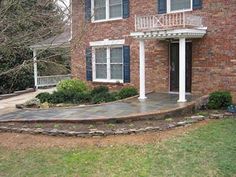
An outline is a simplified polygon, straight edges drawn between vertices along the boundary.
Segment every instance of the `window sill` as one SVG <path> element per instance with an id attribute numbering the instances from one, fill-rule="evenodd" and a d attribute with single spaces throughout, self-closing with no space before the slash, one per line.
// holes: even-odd
<path id="1" fill-rule="evenodd" d="M 121 20 L 124 18 L 120 17 L 118 18 L 107 19 L 101 20 L 92 20 L 92 23 L 98 23 L 107 22 L 114 21 Z"/>
<path id="2" fill-rule="evenodd" d="M 110 84 L 123 84 L 124 83 L 123 80 L 94 80 L 91 82 L 96 83 Z"/>
<path id="3" fill-rule="evenodd" d="M 186 12 L 193 11 L 193 9 L 186 9 L 182 10 L 178 10 L 172 11 L 167 12 L 167 14 L 171 14 L 176 13 Z"/>

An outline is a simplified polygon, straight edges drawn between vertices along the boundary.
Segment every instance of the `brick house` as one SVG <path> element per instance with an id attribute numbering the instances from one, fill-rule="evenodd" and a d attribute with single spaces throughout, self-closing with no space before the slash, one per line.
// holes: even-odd
<path id="1" fill-rule="evenodd" d="M 127 85 L 131 85 L 140 89 L 140 99 L 146 99 L 145 93 L 149 91 L 179 93 L 179 102 L 186 102 L 185 94 L 190 93 L 199 95 L 203 95 L 218 90 L 226 90 L 231 92 L 236 103 L 236 0 L 126 0 L 86 0 L 82 3 L 81 0 L 72 0 L 72 29 L 73 33 L 72 62 L 72 75 L 86 81 L 93 86 L 104 84 L 116 89 Z M 80 35 L 82 30 L 85 35 Z M 81 26 L 85 27 L 83 30 Z"/>

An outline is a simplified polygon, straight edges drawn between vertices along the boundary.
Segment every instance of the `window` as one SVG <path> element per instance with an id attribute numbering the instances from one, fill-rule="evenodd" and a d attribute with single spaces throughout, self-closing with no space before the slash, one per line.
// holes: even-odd
<path id="1" fill-rule="evenodd" d="M 122 16 L 122 0 L 109 0 L 109 14 L 110 18 L 118 18 Z"/>
<path id="2" fill-rule="evenodd" d="M 93 19 L 95 21 L 102 21 L 107 20 L 118 19 L 122 18 L 122 10 L 123 12 L 122 4 L 122 0 L 92 0 L 92 7 L 94 16 Z"/>
<path id="3" fill-rule="evenodd" d="M 109 82 L 115 82 L 120 81 L 118 82 L 123 82 L 123 47 L 119 46 L 115 47 L 110 47 L 94 48 L 94 66 L 93 70 L 95 71 L 94 74 L 94 81 Z"/>
<path id="4" fill-rule="evenodd" d="M 185 11 L 192 10 L 192 0 L 167 0 L 167 12 L 172 12 L 181 11 Z"/>
<path id="5" fill-rule="evenodd" d="M 105 48 L 101 48 L 99 49 L 95 49 L 95 55 L 96 71 L 96 79 L 107 79 L 107 50 Z"/>
<path id="6" fill-rule="evenodd" d="M 120 47 L 116 48 L 111 48 L 110 51 L 110 57 L 111 73 L 111 79 L 115 79 L 122 80 L 123 71 L 122 67 L 123 69 L 123 65 L 122 48 Z"/>
<path id="7" fill-rule="evenodd" d="M 94 0 L 94 16 L 95 20 L 99 20 L 107 18 L 106 17 L 106 0 Z"/>

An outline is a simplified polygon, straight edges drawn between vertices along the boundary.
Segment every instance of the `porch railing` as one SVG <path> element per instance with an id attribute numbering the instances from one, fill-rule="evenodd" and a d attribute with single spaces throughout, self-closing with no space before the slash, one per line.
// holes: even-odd
<path id="1" fill-rule="evenodd" d="M 50 76 L 38 76 L 37 81 L 37 86 L 39 87 L 54 86 L 62 80 L 70 79 L 71 77 L 71 75 L 54 75 Z"/>
<path id="2" fill-rule="evenodd" d="M 195 16 L 191 14 L 189 14 L 185 12 L 180 12 L 182 13 L 174 13 L 157 15 L 137 16 L 136 15 L 135 22 L 135 28 L 136 32 L 139 31 L 146 31 L 159 30 L 179 28 L 196 27 L 201 27 L 203 26 L 202 21 L 202 17 L 198 16 Z"/>

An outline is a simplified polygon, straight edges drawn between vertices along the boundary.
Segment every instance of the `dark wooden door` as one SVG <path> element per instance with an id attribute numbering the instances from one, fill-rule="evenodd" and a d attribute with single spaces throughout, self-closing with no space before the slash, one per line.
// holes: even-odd
<path id="1" fill-rule="evenodd" d="M 170 46 L 170 91 L 173 92 L 178 92 L 179 90 L 179 43 L 171 43 Z M 186 45 L 186 92 L 191 92 L 192 76 L 192 44 L 191 42 L 187 42 Z"/>

